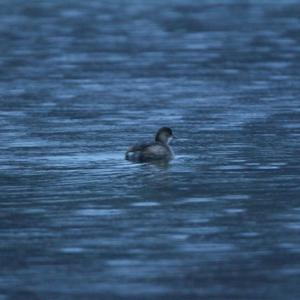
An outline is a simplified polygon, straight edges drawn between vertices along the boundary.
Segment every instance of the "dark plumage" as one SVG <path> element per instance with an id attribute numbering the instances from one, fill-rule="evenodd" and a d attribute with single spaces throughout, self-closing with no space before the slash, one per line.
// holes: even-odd
<path id="1" fill-rule="evenodd" d="M 155 137 L 155 142 L 151 143 L 147 143 L 137 144 L 129 148 L 125 155 L 125 159 L 136 162 L 161 161 L 168 161 L 172 159 L 174 155 L 172 150 L 169 144 L 174 136 L 171 129 L 167 127 L 161 127 L 158 131 Z"/>

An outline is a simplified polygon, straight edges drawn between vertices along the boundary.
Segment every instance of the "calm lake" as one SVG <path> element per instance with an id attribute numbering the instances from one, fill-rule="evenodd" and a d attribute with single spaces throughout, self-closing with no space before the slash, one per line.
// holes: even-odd
<path id="1" fill-rule="evenodd" d="M 98 299 L 265 300 L 300 300 L 300 29 L 300 2 L 292 1 L 133 0 L 44 1 L 2 0 L 0 14 L 0 293 L 0 300 L 94 300 Z M 136 141 L 151 140 L 160 126 L 170 126 L 178 138 L 171 143 L 177 158 L 167 165 L 137 164 L 123 160 L 126 149 Z"/>

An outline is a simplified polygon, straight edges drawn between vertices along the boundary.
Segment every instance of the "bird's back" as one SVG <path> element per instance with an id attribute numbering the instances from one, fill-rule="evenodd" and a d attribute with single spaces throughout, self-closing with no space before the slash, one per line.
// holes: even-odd
<path id="1" fill-rule="evenodd" d="M 158 142 L 153 142 L 155 143 L 143 143 L 137 144 L 129 148 L 127 152 L 126 153 L 125 157 L 127 160 L 139 162 L 144 162 L 156 160 L 170 160 L 172 157 L 172 153 L 169 147 L 168 146 Z"/>

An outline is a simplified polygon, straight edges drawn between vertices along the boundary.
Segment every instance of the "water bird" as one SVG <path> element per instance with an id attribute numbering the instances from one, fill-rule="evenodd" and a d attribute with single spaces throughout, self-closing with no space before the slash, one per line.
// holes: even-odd
<path id="1" fill-rule="evenodd" d="M 167 127 L 161 127 L 157 132 L 155 136 L 155 141 L 151 143 L 140 143 L 134 145 L 128 149 L 125 155 L 125 159 L 130 161 L 137 162 L 165 161 L 171 160 L 174 156 L 172 149 L 169 144 L 173 138 L 175 138 L 171 129 Z"/>

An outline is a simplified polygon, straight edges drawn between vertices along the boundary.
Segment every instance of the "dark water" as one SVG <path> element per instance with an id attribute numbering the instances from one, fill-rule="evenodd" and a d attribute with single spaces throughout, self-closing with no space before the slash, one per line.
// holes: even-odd
<path id="1" fill-rule="evenodd" d="M 299 1 L 107 1 L 38 1 L 2 0 L 0 14 L 0 198 L 0 300 L 33 299 L 242 299 L 282 299 L 297 300 L 300 296 L 300 69 L 300 5 Z M 129 163 L 123 159 L 126 148 L 137 140 L 151 139 L 161 125 L 171 126 L 180 139 L 173 144 L 177 158 L 167 166 Z"/>

